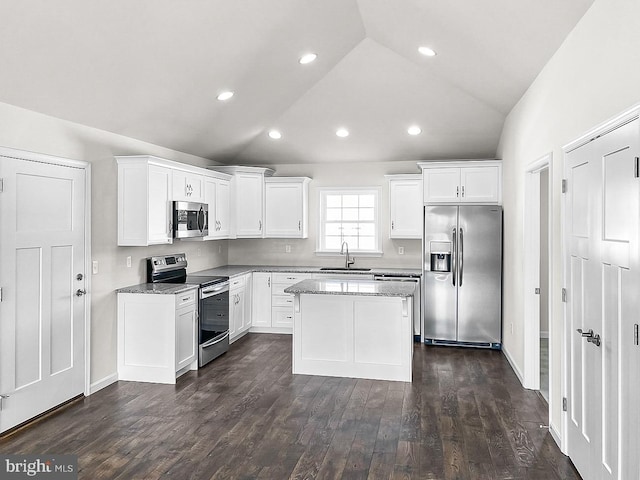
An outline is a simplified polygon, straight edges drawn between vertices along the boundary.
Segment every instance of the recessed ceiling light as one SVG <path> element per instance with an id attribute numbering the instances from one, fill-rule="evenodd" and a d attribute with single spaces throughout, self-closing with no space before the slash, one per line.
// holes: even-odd
<path id="1" fill-rule="evenodd" d="M 419 135 L 422 131 L 420 127 L 416 125 L 415 125 L 408 127 L 408 134 L 413 135 Z"/>
<path id="2" fill-rule="evenodd" d="M 299 63 L 302 64 L 307 64 L 312 62 L 317 58 L 317 54 L 313 53 L 308 53 L 299 58 Z"/>
<path id="3" fill-rule="evenodd" d="M 349 135 L 349 131 L 348 130 L 344 128 L 341 128 L 336 131 L 336 135 L 342 138 L 346 137 Z"/>
<path id="4" fill-rule="evenodd" d="M 270 138 L 275 139 L 279 139 L 282 137 L 281 133 L 277 130 L 270 130 L 268 134 Z"/>
<path id="5" fill-rule="evenodd" d="M 428 47 L 424 46 L 422 46 L 418 48 L 419 53 L 420 53 L 425 56 L 432 57 L 436 55 L 436 52 L 432 49 Z"/>
<path id="6" fill-rule="evenodd" d="M 218 100 L 223 101 L 230 99 L 232 96 L 233 98 L 234 92 L 232 91 L 223 91 L 225 92 L 221 92 L 217 97 Z"/>

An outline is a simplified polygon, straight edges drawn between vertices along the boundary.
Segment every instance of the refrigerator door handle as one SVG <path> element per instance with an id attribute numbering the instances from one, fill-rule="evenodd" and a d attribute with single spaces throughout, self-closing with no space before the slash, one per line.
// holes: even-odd
<path id="1" fill-rule="evenodd" d="M 455 226 L 452 230 L 453 245 L 452 252 L 453 259 L 452 260 L 452 284 L 455 288 L 456 284 L 456 275 L 457 267 L 456 269 L 457 261 L 457 242 L 456 229 Z"/>
<path id="2" fill-rule="evenodd" d="M 463 283 L 463 276 L 464 256 L 464 249 L 463 230 L 464 229 L 460 228 L 459 233 L 459 286 L 462 287 Z"/>

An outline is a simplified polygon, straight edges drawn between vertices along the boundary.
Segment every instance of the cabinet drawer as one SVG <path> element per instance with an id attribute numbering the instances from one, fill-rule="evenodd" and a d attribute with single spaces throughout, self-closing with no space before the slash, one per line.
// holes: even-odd
<path id="1" fill-rule="evenodd" d="M 284 284 L 288 286 L 292 285 L 306 279 L 310 278 L 310 275 L 305 273 L 293 273 L 277 272 L 273 272 L 272 275 L 272 280 L 274 284 Z"/>
<path id="2" fill-rule="evenodd" d="M 197 295 L 198 289 L 193 290 L 189 291 L 178 294 L 176 294 L 176 310 L 181 308 L 192 304 L 196 302 Z"/>
<path id="3" fill-rule="evenodd" d="M 234 277 L 230 279 L 229 283 L 230 289 L 239 288 L 244 286 L 245 284 L 246 277 L 247 276 L 243 275 L 242 276 Z"/>
<path id="4" fill-rule="evenodd" d="M 272 295 L 272 307 L 288 307 L 292 308 L 294 303 L 294 296 L 286 294 L 284 295 Z"/>
<path id="5" fill-rule="evenodd" d="M 287 307 L 273 307 L 272 310 L 272 327 L 284 327 L 293 328 L 293 319 L 294 315 L 293 308 Z"/>

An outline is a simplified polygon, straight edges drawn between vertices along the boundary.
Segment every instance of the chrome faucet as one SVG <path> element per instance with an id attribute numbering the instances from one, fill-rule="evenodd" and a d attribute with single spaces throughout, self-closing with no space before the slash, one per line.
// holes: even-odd
<path id="1" fill-rule="evenodd" d="M 347 241 L 343 241 L 341 247 L 340 255 L 344 255 L 345 253 L 345 245 L 346 247 L 345 268 L 348 269 L 355 263 L 355 258 L 349 256 L 349 249 Z"/>

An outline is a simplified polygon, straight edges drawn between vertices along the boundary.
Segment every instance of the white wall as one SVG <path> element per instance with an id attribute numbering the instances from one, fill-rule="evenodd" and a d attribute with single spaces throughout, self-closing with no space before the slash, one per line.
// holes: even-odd
<path id="1" fill-rule="evenodd" d="M 144 258 L 151 255 L 186 251 L 189 261 L 189 271 L 195 271 L 227 263 L 227 241 L 195 243 L 188 242 L 152 247 L 117 247 L 117 170 L 114 155 L 151 154 L 160 157 L 200 166 L 210 165 L 210 161 L 107 132 L 61 120 L 9 105 L 0 103 L 0 146 L 87 161 L 92 164 L 92 259 L 99 261 L 99 273 L 91 277 L 91 382 L 95 383 L 116 372 L 116 297 L 114 290 L 120 287 L 144 282 L 146 273 Z M 126 256 L 132 256 L 132 268 L 126 268 Z"/>
<path id="2" fill-rule="evenodd" d="M 368 267 L 384 265 L 384 267 L 421 268 L 421 240 L 389 240 L 389 208 L 388 186 L 384 174 L 411 173 L 421 173 L 416 162 L 370 162 L 372 163 L 271 165 L 277 176 L 307 176 L 312 178 L 309 191 L 309 239 L 250 239 L 234 240 L 229 242 L 229 264 L 344 266 L 344 256 L 328 257 L 315 255 L 318 225 L 319 197 L 318 188 L 323 187 L 360 186 L 381 187 L 380 212 L 384 257 L 365 258 L 356 256 L 356 267 Z M 405 250 L 404 255 L 398 255 L 398 249 L 401 245 Z M 285 253 L 286 244 L 291 245 L 291 253 Z"/>
<path id="3" fill-rule="evenodd" d="M 551 173 L 552 205 L 552 284 L 551 289 L 553 350 L 558 353 L 561 348 L 563 308 L 560 295 L 562 283 L 561 232 L 561 181 L 563 173 L 562 147 L 591 128 L 623 111 L 640 101 L 640 5 L 639 0 L 596 0 L 506 119 L 497 156 L 504 160 L 504 210 L 505 214 L 504 289 L 503 304 L 505 325 L 514 322 L 514 333 L 505 328 L 503 345 L 519 368 L 523 370 L 523 233 L 524 178 L 527 164 L 552 151 L 554 158 L 554 169 Z M 560 359 L 557 355 L 552 358 L 551 372 L 553 376 L 551 404 L 552 408 L 551 425 L 560 431 L 561 420 Z"/>

